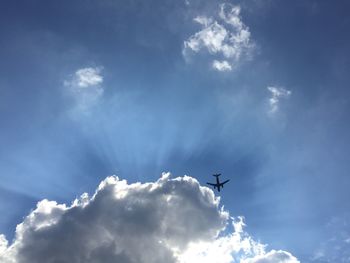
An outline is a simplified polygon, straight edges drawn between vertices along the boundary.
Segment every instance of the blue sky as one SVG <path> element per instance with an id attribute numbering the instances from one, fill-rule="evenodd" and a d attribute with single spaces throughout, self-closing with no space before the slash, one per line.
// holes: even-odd
<path id="1" fill-rule="evenodd" d="M 350 23 L 348 12 L 350 5 L 347 1 L 231 1 L 112 1 L 5 1 L 1 3 L 0 16 L 0 232 L 12 239 L 17 224 L 44 198 L 67 203 L 84 192 L 92 193 L 101 180 L 113 173 L 130 182 L 158 180 L 162 172 L 170 171 L 174 176 L 190 175 L 203 184 L 212 179 L 211 174 L 218 171 L 231 181 L 221 194 L 222 202 L 233 216 L 244 215 L 250 235 L 275 248 L 288 250 L 303 262 L 348 262 L 350 238 L 349 191 L 349 113 Z"/>

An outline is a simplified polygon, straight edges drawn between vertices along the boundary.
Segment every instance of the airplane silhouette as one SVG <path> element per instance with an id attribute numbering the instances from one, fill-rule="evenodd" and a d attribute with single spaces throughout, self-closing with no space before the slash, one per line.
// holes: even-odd
<path id="1" fill-rule="evenodd" d="M 212 175 L 216 177 L 216 184 L 206 182 L 208 183 L 206 184 L 213 186 L 215 190 L 217 187 L 218 192 L 220 192 L 220 188 L 223 188 L 224 184 L 228 182 L 230 180 L 223 181 L 225 182 L 220 183 L 219 178 L 219 176 L 222 174 L 214 174 Z"/>

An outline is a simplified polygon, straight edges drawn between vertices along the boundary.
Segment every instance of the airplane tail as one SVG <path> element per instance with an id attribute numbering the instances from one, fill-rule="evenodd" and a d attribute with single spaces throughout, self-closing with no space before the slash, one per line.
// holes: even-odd
<path id="1" fill-rule="evenodd" d="M 213 174 L 214 177 L 217 177 L 221 175 L 220 173 L 218 174 Z"/>

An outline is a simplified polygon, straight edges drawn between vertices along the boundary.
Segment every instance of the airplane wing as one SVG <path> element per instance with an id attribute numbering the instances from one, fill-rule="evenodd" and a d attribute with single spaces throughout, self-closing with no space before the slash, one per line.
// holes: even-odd
<path id="1" fill-rule="evenodd" d="M 229 181 L 231 180 L 227 180 L 221 183 L 219 184 L 222 186 Z"/>
<path id="2" fill-rule="evenodd" d="M 210 183 L 207 182 L 207 184 L 212 186 L 216 186 L 216 184 Z"/>

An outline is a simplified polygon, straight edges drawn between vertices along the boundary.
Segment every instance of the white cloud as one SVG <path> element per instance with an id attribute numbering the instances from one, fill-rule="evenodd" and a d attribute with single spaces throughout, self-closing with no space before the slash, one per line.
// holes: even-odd
<path id="1" fill-rule="evenodd" d="M 73 76 L 69 77 L 68 79 L 64 81 L 64 85 L 69 88 L 69 93 L 73 96 L 76 102 L 76 109 L 80 111 L 84 112 L 88 111 L 91 106 L 95 105 L 103 94 L 104 90 L 102 85 L 103 81 L 102 71 L 102 67 L 88 67 L 79 69 L 75 72 Z"/>
<path id="2" fill-rule="evenodd" d="M 227 4 L 222 4 L 218 13 L 218 18 L 216 21 L 213 17 L 199 16 L 193 20 L 202 26 L 202 30 L 189 37 L 184 43 L 183 53 L 186 57 L 190 52 L 197 53 L 201 51 L 205 52 L 206 51 L 215 58 L 225 58 L 225 70 L 232 70 L 233 66 L 236 66 L 244 56 L 250 56 L 253 49 L 253 45 L 250 38 L 251 34 L 248 27 L 242 22 L 240 15 L 240 7 Z M 214 59 L 213 65 L 215 69 L 221 71 L 222 67 L 215 67 L 214 64 L 217 59 Z"/>
<path id="3" fill-rule="evenodd" d="M 214 21 L 210 18 L 208 18 L 204 16 L 199 16 L 195 18 L 194 17 L 194 21 L 200 24 L 205 26 L 206 27 L 212 23 Z"/>
<path id="4" fill-rule="evenodd" d="M 0 255 L 4 253 L 8 245 L 8 241 L 7 241 L 5 236 L 4 235 L 0 235 Z"/>
<path id="5" fill-rule="evenodd" d="M 299 263 L 301 262 L 290 253 L 285 251 L 279 250 L 280 251 L 272 250 L 271 251 L 265 254 L 256 256 L 254 258 L 242 260 L 241 263 Z"/>
<path id="6" fill-rule="evenodd" d="M 84 88 L 97 85 L 102 84 L 103 80 L 103 78 L 100 74 L 101 72 L 101 68 L 83 68 L 78 70 L 77 70 L 75 74 L 75 78 L 78 86 Z"/>
<path id="7" fill-rule="evenodd" d="M 194 262 L 211 263 L 209 262 L 225 263 L 236 262 L 236 260 L 240 260 L 249 257 L 257 255 L 261 255 L 265 253 L 265 245 L 259 243 L 254 241 L 248 234 L 243 231 L 245 225 L 242 217 L 238 217 L 237 219 L 233 219 L 232 223 L 234 228 L 234 232 L 225 236 L 217 238 L 214 240 L 209 240 L 206 242 L 198 242 L 190 244 L 187 249 L 180 257 L 180 263 L 189 263 Z"/>
<path id="8" fill-rule="evenodd" d="M 213 63 L 213 68 L 219 71 L 228 71 L 232 70 L 232 66 L 230 65 L 228 61 L 224 60 L 222 61 L 214 60 Z"/>
<path id="9" fill-rule="evenodd" d="M 267 87 L 267 88 L 271 93 L 271 97 L 269 98 L 270 112 L 270 113 L 274 113 L 278 110 L 281 97 L 282 98 L 287 98 L 291 95 L 291 91 L 286 89 L 282 87 L 270 86 Z"/>
<path id="10" fill-rule="evenodd" d="M 89 263 L 130 262 L 165 263 L 214 262 L 218 263 L 241 262 L 249 263 L 276 262 L 285 262 L 292 263 L 299 262 L 286 251 L 274 251 L 266 252 L 266 246 L 254 241 L 243 229 L 244 225 L 243 218 L 238 218 L 233 221 L 234 232 L 230 234 L 223 234 L 229 219 L 228 213 L 219 207 L 219 200 L 209 188 L 200 186 L 197 180 L 187 176 L 171 179 L 169 174 L 164 174 L 159 180 L 153 183 L 139 183 L 129 184 L 124 180 L 120 180 L 116 177 L 108 177 L 102 182 L 92 197 L 85 194 L 79 199 L 74 201 L 71 206 L 60 205 L 55 202 L 46 200 L 39 202 L 36 209 L 30 213 L 16 229 L 16 235 L 13 243 L 9 246 L 4 236 L 0 234 L 0 263 L 34 263 L 58 262 L 65 263 L 80 262 Z M 281 259 L 286 261 L 277 261 Z"/>

